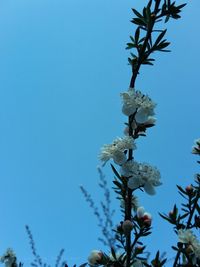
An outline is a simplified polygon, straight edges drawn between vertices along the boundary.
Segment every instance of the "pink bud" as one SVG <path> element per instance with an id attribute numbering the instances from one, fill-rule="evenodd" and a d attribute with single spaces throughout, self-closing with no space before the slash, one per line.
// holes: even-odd
<path id="1" fill-rule="evenodd" d="M 192 192 L 193 191 L 193 187 L 190 185 L 188 185 L 185 189 L 188 194 Z"/>
<path id="2" fill-rule="evenodd" d="M 146 212 L 145 212 L 142 218 L 143 222 L 145 226 L 151 226 L 152 221 L 152 217 L 151 214 L 150 214 Z"/>
<path id="3" fill-rule="evenodd" d="M 103 253 L 101 251 L 97 250 L 93 250 L 93 252 L 92 250 L 88 258 L 88 261 L 90 265 L 96 265 L 101 264 L 101 261 L 103 257 Z"/>

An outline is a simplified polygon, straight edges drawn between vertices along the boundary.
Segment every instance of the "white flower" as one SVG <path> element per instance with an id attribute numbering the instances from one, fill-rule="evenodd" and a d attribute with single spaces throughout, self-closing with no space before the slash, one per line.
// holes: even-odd
<path id="1" fill-rule="evenodd" d="M 151 117 L 152 119 L 152 115 L 156 114 L 154 113 L 155 103 L 153 103 L 151 99 L 147 96 L 144 96 L 143 98 L 143 102 L 141 102 L 141 106 L 139 107 L 135 116 L 135 121 L 136 119 L 137 123 L 146 123 Z"/>
<path id="2" fill-rule="evenodd" d="M 200 139 L 198 139 L 193 142 L 195 142 L 195 146 L 192 147 L 192 154 L 199 154 L 200 156 Z"/>
<path id="3" fill-rule="evenodd" d="M 135 161 L 128 161 L 123 164 L 121 170 L 121 174 L 129 178 L 128 183 L 128 187 L 131 189 L 135 189 L 139 187 L 143 187 L 146 193 L 150 195 L 154 195 L 155 193 L 155 189 L 154 187 L 161 185 L 160 178 L 160 173 L 158 169 L 157 168 L 145 163 L 138 163 Z"/>
<path id="4" fill-rule="evenodd" d="M 139 94 L 134 91 L 134 88 L 128 88 L 130 89 L 126 92 L 120 94 L 122 98 L 123 105 L 122 107 L 122 111 L 125 115 L 129 116 L 133 114 L 136 110 L 138 108 L 138 104 Z"/>
<path id="5" fill-rule="evenodd" d="M 196 257 L 200 259 L 200 243 L 195 235 L 192 231 L 187 229 L 186 230 L 180 229 L 182 230 L 178 230 L 178 234 L 179 242 L 184 244 L 188 244 L 192 250 L 195 256 Z"/>
<path id="6" fill-rule="evenodd" d="M 121 93 L 122 101 L 123 102 L 122 111 L 125 115 L 129 116 L 135 113 L 136 111 L 135 119 L 137 123 L 145 123 L 155 114 L 154 109 L 156 105 L 148 96 L 149 95 L 144 95 L 139 91 L 135 91 L 134 88 L 129 88 L 129 90 L 127 92 Z"/>
<path id="7" fill-rule="evenodd" d="M 5 267 L 8 267 L 17 266 L 17 260 L 16 256 L 14 252 L 11 248 L 8 248 L 6 252 L 0 257 L 0 261 L 3 263 L 5 263 Z"/>
<path id="8" fill-rule="evenodd" d="M 103 160 L 105 164 L 109 159 L 113 159 L 115 163 L 120 165 L 124 163 L 126 160 L 125 150 L 131 149 L 135 149 L 136 147 L 136 146 L 132 137 L 128 136 L 127 136 L 123 138 L 118 138 L 114 140 L 112 144 L 106 145 L 103 146 L 99 157 L 102 162 Z"/>
<path id="9" fill-rule="evenodd" d="M 121 174 L 126 177 L 136 177 L 138 175 L 139 163 L 135 161 L 128 161 L 124 163 L 121 168 Z"/>
<path id="10" fill-rule="evenodd" d="M 92 250 L 88 258 L 88 260 L 89 264 L 93 266 L 99 265 L 100 262 L 103 256 L 103 253 L 101 251 L 97 250 L 93 250 L 93 252 Z"/>

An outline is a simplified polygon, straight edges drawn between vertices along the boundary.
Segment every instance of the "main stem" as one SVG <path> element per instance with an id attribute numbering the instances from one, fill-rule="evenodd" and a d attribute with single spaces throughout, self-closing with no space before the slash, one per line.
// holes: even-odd
<path id="1" fill-rule="evenodd" d="M 155 23 L 156 17 L 156 15 L 159 9 L 159 7 L 161 0 L 157 0 L 155 4 L 154 12 L 154 16 L 151 21 L 151 24 L 149 25 L 143 45 L 139 53 L 138 57 L 138 61 L 136 66 L 132 66 L 132 75 L 130 83 L 130 88 L 134 88 L 135 86 L 136 79 L 140 69 L 145 53 L 148 43 L 151 37 L 152 31 Z M 132 190 L 128 188 L 128 185 L 126 191 L 125 213 L 125 220 L 130 220 L 131 222 L 132 212 L 131 214 L 132 208 Z M 132 246 L 131 245 L 131 231 L 126 237 L 126 267 L 130 267 L 131 259 Z M 128 125 L 129 123 L 129 136 L 132 136 L 133 130 L 132 128 L 133 116 L 129 116 Z M 128 157 L 128 161 L 132 160 L 133 158 L 133 152 L 131 148 L 129 151 Z"/>

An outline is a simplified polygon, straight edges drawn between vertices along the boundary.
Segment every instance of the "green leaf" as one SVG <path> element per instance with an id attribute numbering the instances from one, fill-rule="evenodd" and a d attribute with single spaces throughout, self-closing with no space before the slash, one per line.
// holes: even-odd
<path id="1" fill-rule="evenodd" d="M 133 7 L 132 10 L 137 17 L 142 18 L 144 17 L 135 9 Z"/>
<path id="2" fill-rule="evenodd" d="M 157 38 L 154 44 L 154 46 L 157 46 L 163 38 L 167 31 L 167 29 L 166 29 L 162 31 Z"/>
<path id="3" fill-rule="evenodd" d="M 173 17 L 171 18 L 177 19 L 181 18 L 181 16 L 177 14 L 174 14 L 170 16 Z"/>
<path id="4" fill-rule="evenodd" d="M 140 18 L 135 18 L 131 20 L 131 22 L 137 25 L 142 26 L 146 26 L 146 21 L 144 19 Z"/>
<path id="5" fill-rule="evenodd" d="M 135 43 L 135 39 L 131 36 L 130 37 L 131 41 L 134 43 Z"/>
<path id="6" fill-rule="evenodd" d="M 144 7 L 143 10 L 143 16 L 145 19 L 146 15 L 146 7 Z"/>
<path id="7" fill-rule="evenodd" d="M 166 263 L 167 259 L 166 258 L 161 261 L 161 266 L 162 266 Z"/>
<path id="8" fill-rule="evenodd" d="M 178 9 L 182 9 L 185 5 L 186 7 L 187 3 L 183 3 L 185 4 L 182 4 L 176 7 Z"/>
<path id="9" fill-rule="evenodd" d="M 111 247 L 111 253 L 114 259 L 117 260 L 115 251 L 113 247 Z"/>
<path id="10" fill-rule="evenodd" d="M 162 7 L 162 12 L 163 14 L 166 10 L 166 1 L 165 1 Z"/>
<path id="11" fill-rule="evenodd" d="M 137 28 L 135 32 L 135 43 L 138 44 L 140 33 L 140 27 L 137 27 Z"/>
<path id="12" fill-rule="evenodd" d="M 183 215 L 179 217 L 181 218 L 179 219 L 183 219 L 187 217 L 190 213 L 188 212 Z"/>
<path id="13" fill-rule="evenodd" d="M 152 65 L 153 67 L 153 63 L 151 62 L 147 59 L 148 60 L 143 61 L 142 64 L 145 65 Z"/>
<path id="14" fill-rule="evenodd" d="M 148 232 L 142 234 L 142 236 L 147 236 L 151 234 L 153 232 L 148 231 Z"/>
<path id="15" fill-rule="evenodd" d="M 165 23 L 167 23 L 169 21 L 170 15 L 167 15 L 165 19 Z"/>
<path id="16" fill-rule="evenodd" d="M 151 19 L 151 11 L 149 7 L 147 5 L 146 12 L 145 10 L 147 21 L 150 21 Z"/>
<path id="17" fill-rule="evenodd" d="M 122 185 L 119 181 L 115 180 L 113 182 L 117 187 L 121 189 Z"/>
<path id="18" fill-rule="evenodd" d="M 143 42 L 146 38 L 144 37 L 140 39 L 138 43 L 139 44 Z"/>
<path id="19" fill-rule="evenodd" d="M 165 42 L 165 40 L 163 41 L 158 45 L 157 46 L 156 48 L 159 50 L 161 50 L 165 48 L 170 45 L 170 42 Z"/>
<path id="20" fill-rule="evenodd" d="M 110 164 L 113 171 L 117 178 L 119 178 L 121 181 L 121 177 L 115 168 L 112 164 Z"/>
<path id="21" fill-rule="evenodd" d="M 188 195 L 186 192 L 181 186 L 177 185 L 176 185 L 179 191 L 183 193 L 184 195 Z"/>
<path id="22" fill-rule="evenodd" d="M 132 43 L 127 43 L 126 51 L 127 50 L 137 47 L 136 46 L 136 45 Z"/>
<path id="23" fill-rule="evenodd" d="M 149 7 L 149 10 L 152 4 L 152 0 L 150 0 L 147 6 L 148 9 Z"/>
<path id="24" fill-rule="evenodd" d="M 158 262 L 159 258 L 159 253 L 160 255 L 159 249 L 156 254 L 156 258 L 155 258 Z"/>

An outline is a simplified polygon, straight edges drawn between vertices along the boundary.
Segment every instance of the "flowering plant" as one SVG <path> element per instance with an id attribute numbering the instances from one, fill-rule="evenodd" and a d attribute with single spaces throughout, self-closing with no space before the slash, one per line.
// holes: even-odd
<path id="1" fill-rule="evenodd" d="M 128 60 L 132 70 L 132 75 L 129 87 L 127 91 L 121 93 L 123 114 L 127 116 L 128 121 L 124 130 L 125 136 L 114 140 L 112 144 L 103 146 L 99 157 L 102 161 L 104 166 L 109 159 L 115 162 L 110 164 L 116 178 L 113 182 L 115 186 L 114 190 L 121 202 L 123 221 L 114 229 L 115 235 L 115 244 L 110 248 L 111 254 L 107 255 L 101 251 L 92 252 L 88 259 L 90 265 L 119 266 L 133 267 L 144 266 L 166 266 L 167 258 L 162 257 L 159 250 L 154 258 L 150 260 L 144 244 L 140 239 L 151 234 L 152 217 L 143 207 L 139 206 L 136 194 L 137 190 L 141 190 L 150 195 L 154 195 L 156 192 L 155 187 L 162 185 L 160 171 L 147 163 L 141 163 L 136 161 L 133 153 L 136 148 L 136 140 L 142 136 L 145 136 L 148 128 L 155 126 L 156 121 L 155 114 L 155 109 L 156 105 L 151 98 L 140 91 L 135 89 L 135 83 L 142 65 L 153 65 L 155 60 L 151 55 L 156 52 L 170 52 L 166 49 L 170 44 L 165 38 L 166 30 L 154 29 L 157 24 L 161 21 L 168 22 L 170 18 L 175 19 L 179 19 L 181 10 L 186 4 L 176 5 L 176 2 L 158 0 L 152 1 L 150 0 L 141 13 L 134 9 L 132 9 L 135 16 L 131 22 L 136 25 L 135 35 L 130 37 L 131 41 L 127 45 L 127 49 L 134 49 L 136 53 L 132 53 Z M 174 260 L 173 267 L 182 266 L 199 266 L 200 262 L 200 244 L 192 228 L 199 228 L 200 209 L 198 204 L 200 188 L 200 175 L 198 174 L 195 180 L 196 185 L 187 186 L 185 190 L 180 186 L 178 186 L 179 193 L 186 199 L 186 203 L 182 204 L 182 212 L 179 211 L 176 205 L 168 215 L 160 213 L 160 216 L 174 226 L 174 230 L 177 235 L 178 240 L 177 245 L 172 247 L 176 253 Z M 200 154 L 200 141 L 198 140 L 192 150 L 193 154 Z"/>
<path id="2" fill-rule="evenodd" d="M 94 203 L 94 202 L 83 186 L 81 189 L 87 201 L 93 209 L 103 233 L 102 241 L 109 247 L 109 253 L 99 250 L 92 250 L 88 258 L 88 262 L 81 265 L 123 267 L 157 267 L 166 266 L 167 262 L 167 258 L 162 257 L 159 249 L 154 257 L 150 256 L 146 249 L 146 245 L 142 239 L 151 234 L 152 226 L 152 218 L 151 214 L 138 204 L 137 190 L 140 190 L 149 195 L 155 195 L 158 186 L 162 185 L 161 176 L 159 169 L 147 163 L 142 163 L 135 160 L 134 153 L 137 147 L 136 144 L 138 138 L 145 136 L 148 129 L 156 124 L 155 112 L 156 104 L 149 96 L 141 91 L 136 89 L 136 80 L 143 65 L 153 65 L 155 60 L 152 56 L 155 52 L 170 52 L 166 49 L 170 44 L 165 38 L 167 30 L 159 29 L 156 27 L 161 20 L 166 23 L 171 19 L 179 19 L 181 11 L 185 4 L 178 5 L 170 0 L 149 0 L 141 13 L 133 8 L 134 17 L 131 22 L 136 26 L 135 34 L 130 37 L 130 41 L 127 45 L 127 49 L 136 51 L 133 54 L 131 51 L 128 61 L 131 67 L 132 74 L 129 86 L 127 91 L 121 93 L 122 107 L 122 113 L 127 117 L 126 127 L 124 131 L 125 136 L 115 138 L 111 144 L 104 144 L 98 156 L 103 166 L 111 160 L 111 168 L 115 177 L 113 182 L 114 186 L 114 191 L 120 201 L 120 205 L 122 214 L 122 220 L 115 228 L 112 221 L 112 216 L 113 212 L 110 208 L 110 196 L 106 181 L 101 169 L 99 169 L 101 182 L 100 186 L 105 190 L 106 204 L 102 204 L 103 211 L 106 218 L 105 225 Z M 173 226 L 174 231 L 177 236 L 177 244 L 172 247 L 175 252 L 173 267 L 190 266 L 195 267 L 200 266 L 200 243 L 195 231 L 200 228 L 200 209 L 199 205 L 200 191 L 200 174 L 196 174 L 194 183 L 185 188 L 177 186 L 179 192 L 185 201 L 182 205 L 181 210 L 175 205 L 168 214 L 160 213 L 161 217 Z M 17 263 L 17 259 L 14 252 L 9 248 L 1 258 L 1 262 L 7 267 L 15 267 L 23 265 Z M 29 227 L 26 227 L 35 261 L 31 266 L 45 266 L 40 257 L 36 251 L 33 239 Z M 192 150 L 192 154 L 200 155 L 200 140 L 197 140 Z M 67 262 L 60 262 L 64 250 L 61 250 L 56 263 L 56 267 L 60 266 L 67 267 Z M 111 227 L 112 232 L 108 231 Z"/>

